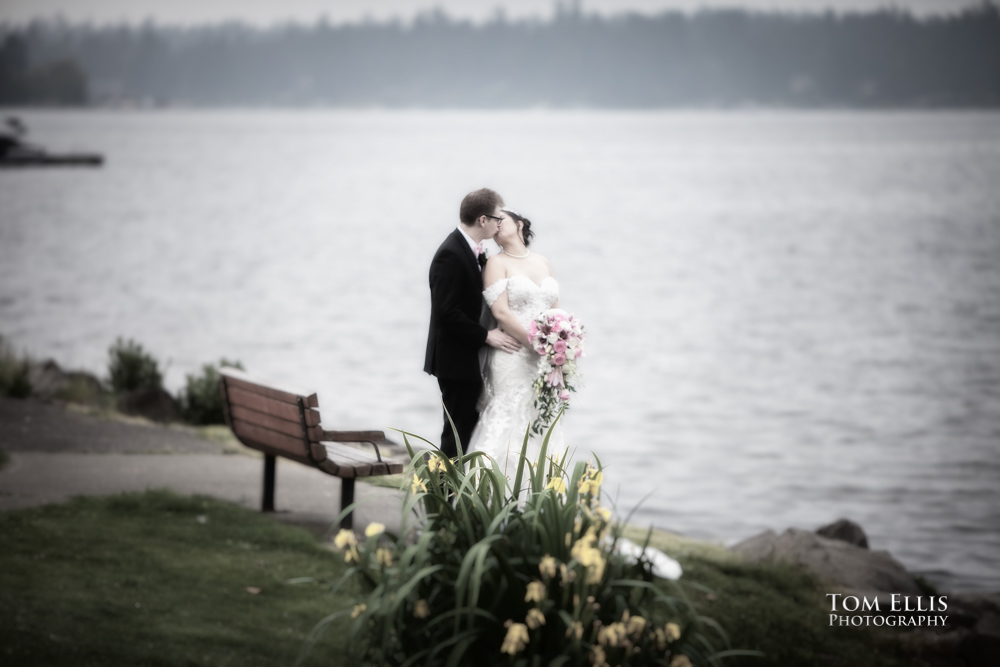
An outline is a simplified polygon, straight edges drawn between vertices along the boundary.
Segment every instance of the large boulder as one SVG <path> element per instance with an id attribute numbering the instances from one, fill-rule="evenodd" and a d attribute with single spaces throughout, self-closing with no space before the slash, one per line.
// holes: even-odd
<path id="1" fill-rule="evenodd" d="M 839 519 L 837 521 L 817 529 L 816 533 L 821 536 L 832 539 L 838 539 L 865 549 L 869 548 L 867 537 L 860 525 L 847 519 Z"/>
<path id="2" fill-rule="evenodd" d="M 101 395 L 104 391 L 99 380 L 91 374 L 77 371 L 64 371 L 52 358 L 41 362 L 32 364 L 29 370 L 29 378 L 32 389 L 32 394 L 44 400 L 51 400 L 56 398 L 72 400 L 83 400 Z"/>
<path id="3" fill-rule="evenodd" d="M 50 359 L 36 364 L 32 364 L 29 370 L 29 377 L 34 395 L 47 400 L 54 398 L 56 394 L 68 387 L 70 382 L 69 378 L 54 360 Z"/>
<path id="4" fill-rule="evenodd" d="M 181 414 L 177 401 L 161 387 L 139 389 L 128 392 L 120 396 L 117 403 L 117 409 L 126 414 L 140 416 L 159 422 L 181 421 Z"/>
<path id="5" fill-rule="evenodd" d="M 921 595 L 922 591 L 913 577 L 887 551 L 872 551 L 840 540 L 827 538 L 805 530 L 789 529 L 779 536 L 773 531 L 767 531 L 733 546 L 731 550 L 752 562 L 778 561 L 794 563 L 805 567 L 821 578 L 836 585 L 859 591 L 880 591 L 905 594 Z"/>

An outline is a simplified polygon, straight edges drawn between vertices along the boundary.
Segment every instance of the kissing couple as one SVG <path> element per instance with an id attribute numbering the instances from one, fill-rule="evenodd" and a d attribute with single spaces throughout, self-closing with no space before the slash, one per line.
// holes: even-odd
<path id="1" fill-rule="evenodd" d="M 467 194 L 460 205 L 458 226 L 446 238 L 435 254 L 430 269 L 431 313 L 424 371 L 437 377 L 445 410 L 441 449 L 450 458 L 459 453 L 448 415 L 453 420 L 463 451 L 482 451 L 494 458 L 504 471 L 515 468 L 525 434 L 535 417 L 533 385 L 538 374 L 539 355 L 533 347 L 528 333 L 531 322 L 545 310 L 558 307 L 559 288 L 547 259 L 528 249 L 533 235 L 531 220 L 506 207 L 498 192 L 484 188 Z M 529 461 L 537 460 L 542 438 L 532 433 L 527 452 Z M 482 246 L 486 239 L 493 239 L 503 251 L 487 259 Z"/>

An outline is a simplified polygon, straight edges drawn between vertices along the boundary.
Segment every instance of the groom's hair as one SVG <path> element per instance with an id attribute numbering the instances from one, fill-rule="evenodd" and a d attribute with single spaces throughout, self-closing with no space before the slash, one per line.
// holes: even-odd
<path id="1" fill-rule="evenodd" d="M 460 207 L 460 219 L 463 224 L 467 225 L 471 225 L 480 217 L 484 215 L 492 215 L 498 206 L 503 206 L 504 202 L 501 196 L 496 192 L 487 188 L 482 188 L 466 195 L 463 200 Z"/>

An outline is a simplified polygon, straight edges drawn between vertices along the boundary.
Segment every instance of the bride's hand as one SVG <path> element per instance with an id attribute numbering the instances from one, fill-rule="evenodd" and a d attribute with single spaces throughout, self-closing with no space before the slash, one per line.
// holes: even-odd
<path id="1" fill-rule="evenodd" d="M 510 353 L 515 353 L 520 349 L 521 345 L 518 341 L 498 328 L 489 331 L 487 336 L 486 343 L 492 347 Z"/>

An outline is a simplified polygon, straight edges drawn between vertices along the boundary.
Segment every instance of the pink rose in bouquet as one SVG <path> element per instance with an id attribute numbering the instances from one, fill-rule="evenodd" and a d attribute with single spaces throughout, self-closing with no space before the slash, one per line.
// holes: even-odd
<path id="1" fill-rule="evenodd" d="M 583 325 L 572 315 L 560 309 L 551 309 L 542 313 L 529 324 L 528 331 L 531 347 L 540 355 L 537 378 L 534 384 L 535 398 L 534 405 L 539 414 L 532 424 L 532 431 L 541 435 L 552 422 L 560 410 L 568 408 L 571 391 L 575 392 L 580 382 L 577 361 L 583 355 L 585 338 Z"/>

